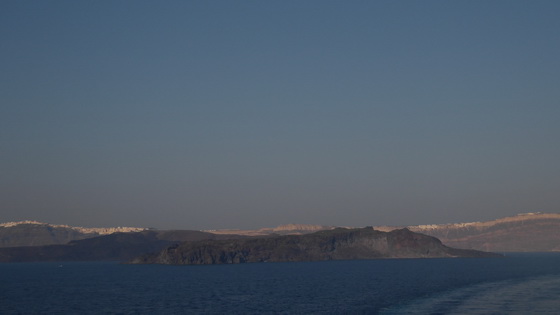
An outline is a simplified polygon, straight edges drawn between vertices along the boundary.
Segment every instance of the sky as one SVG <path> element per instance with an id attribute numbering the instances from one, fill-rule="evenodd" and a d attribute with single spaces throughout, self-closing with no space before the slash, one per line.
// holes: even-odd
<path id="1" fill-rule="evenodd" d="M 482 221 L 528 212 L 560 212 L 560 1 L 63 1 L 0 1 L 0 222 L 30 220 L 89 227 L 134 226 L 167 229 L 251 229 L 291 223 L 346 226 L 431 224 Z"/>

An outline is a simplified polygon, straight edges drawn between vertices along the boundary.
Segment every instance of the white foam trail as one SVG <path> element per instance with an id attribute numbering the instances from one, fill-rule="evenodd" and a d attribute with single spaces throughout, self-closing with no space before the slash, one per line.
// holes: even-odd
<path id="1" fill-rule="evenodd" d="M 560 275 L 539 276 L 540 277 L 511 280 L 474 285 L 410 302 L 405 305 L 390 308 L 379 313 L 382 314 L 560 314 Z"/>

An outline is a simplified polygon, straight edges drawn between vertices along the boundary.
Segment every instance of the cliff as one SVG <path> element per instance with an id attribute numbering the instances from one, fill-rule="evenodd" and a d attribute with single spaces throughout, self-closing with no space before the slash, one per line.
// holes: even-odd
<path id="1" fill-rule="evenodd" d="M 315 232 L 323 230 L 330 230 L 336 228 L 332 226 L 315 225 L 305 224 L 285 224 L 287 225 L 282 225 L 272 228 L 262 228 L 254 230 L 241 230 L 235 229 L 213 230 L 209 230 L 205 231 L 215 234 L 232 234 L 250 236 L 258 236 L 281 235 L 302 234 L 306 234 Z"/>
<path id="2" fill-rule="evenodd" d="M 408 226 L 410 230 L 439 238 L 444 244 L 454 247 L 489 251 L 508 252 L 533 252 L 560 251 L 560 214 L 550 213 L 528 213 L 489 221 L 452 224 L 430 225 Z"/>
<path id="3" fill-rule="evenodd" d="M 84 239 L 116 233 L 127 232 L 139 232 L 147 229 L 144 228 L 124 227 L 102 228 L 94 228 L 74 227 L 66 225 L 57 225 L 34 221 L 20 221 L 18 222 L 12 222 L 0 223 L 0 248 L 5 247 L 34 246 L 66 244 L 71 241 Z"/>
<path id="4" fill-rule="evenodd" d="M 166 247 L 180 242 L 191 241 L 198 241 L 206 239 L 227 239 L 243 236 L 229 235 L 216 235 L 199 231 L 179 230 L 167 230 L 161 231 L 147 230 L 139 232 L 121 232 L 79 240 L 75 240 L 63 245 L 24 246 L 0 248 L 0 262 L 26 262 L 49 261 L 126 261 L 143 254 L 153 252 L 159 251 Z"/>
<path id="5" fill-rule="evenodd" d="M 501 218 L 489 221 L 460 223 L 401 226 L 373 226 L 377 230 L 388 232 L 397 229 L 407 228 L 412 231 L 436 237 L 445 244 L 452 247 L 497 252 L 539 252 L 560 251 L 560 213 L 542 213 L 536 212 Z M 303 225 L 289 224 L 273 228 L 263 228 L 256 230 L 214 230 L 209 232 L 217 234 L 239 234 L 255 236 L 301 234 L 306 234 L 322 230 L 330 230 L 335 227 L 316 225 Z"/>
<path id="6" fill-rule="evenodd" d="M 145 255 L 132 260 L 133 263 L 185 264 L 189 265 L 264 262 L 284 262 L 361 259 L 400 258 L 433 258 L 456 257 L 495 257 L 500 255 L 491 253 L 469 250 L 456 249 L 445 246 L 436 238 L 412 232 L 406 228 L 389 232 L 378 231 L 369 227 L 360 229 L 347 229 L 341 228 L 302 235 L 272 236 L 266 237 L 231 240 L 210 240 L 195 242 L 187 242 L 169 247 L 156 254 Z"/>

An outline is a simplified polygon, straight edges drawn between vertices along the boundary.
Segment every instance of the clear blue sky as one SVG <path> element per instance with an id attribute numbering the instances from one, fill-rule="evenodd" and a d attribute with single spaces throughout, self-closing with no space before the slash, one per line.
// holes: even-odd
<path id="1" fill-rule="evenodd" d="M 66 1 L 0 1 L 0 222 L 28 219 L 83 226 L 137 226 L 186 229 L 253 228 L 299 223 L 352 226 L 423 224 L 486 220 L 524 212 L 560 212 L 560 1 L 73 1 Z"/>

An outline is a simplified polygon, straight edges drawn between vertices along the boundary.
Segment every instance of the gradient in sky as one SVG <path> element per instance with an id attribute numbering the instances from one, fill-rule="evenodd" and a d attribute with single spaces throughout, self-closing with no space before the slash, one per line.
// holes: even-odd
<path id="1" fill-rule="evenodd" d="M 255 228 L 290 223 L 302 223 L 349 226 L 424 224 L 485 220 L 525 212 L 559 212 L 560 195 L 560 1 L 0 1 L 0 222 L 30 219 L 81 226 L 133 226 L 192 229 Z"/>

